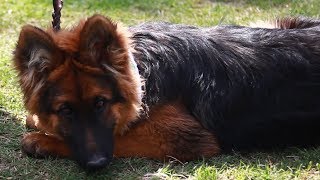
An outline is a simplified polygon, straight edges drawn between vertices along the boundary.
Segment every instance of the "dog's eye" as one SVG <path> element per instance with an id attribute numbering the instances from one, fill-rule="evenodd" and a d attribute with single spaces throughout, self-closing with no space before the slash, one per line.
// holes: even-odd
<path id="1" fill-rule="evenodd" d="M 58 111 L 59 114 L 64 116 L 68 116 L 72 115 L 73 111 L 72 110 L 69 106 L 64 104 L 65 105 L 60 106 L 60 107 Z"/>
<path id="2" fill-rule="evenodd" d="M 97 97 L 99 98 L 96 98 L 95 104 L 95 108 L 99 110 L 101 109 L 106 105 L 107 101 L 106 99 L 102 97 Z"/>

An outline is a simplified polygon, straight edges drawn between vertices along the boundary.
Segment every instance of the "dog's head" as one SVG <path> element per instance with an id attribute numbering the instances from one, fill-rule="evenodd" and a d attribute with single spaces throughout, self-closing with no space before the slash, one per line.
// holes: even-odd
<path id="1" fill-rule="evenodd" d="M 17 71 L 24 98 L 25 106 L 30 113 L 35 114 L 39 117 L 38 127 L 63 138 L 71 148 L 74 158 L 83 166 L 93 168 L 105 165 L 113 158 L 113 136 L 126 130 L 128 124 L 137 117 L 140 106 L 138 77 L 134 73 L 130 64 L 130 44 L 128 35 L 125 30 L 107 18 L 96 15 L 82 22 L 70 30 L 62 30 L 58 32 L 51 30 L 44 31 L 38 28 L 28 25 L 23 27 L 14 54 L 14 64 Z"/>

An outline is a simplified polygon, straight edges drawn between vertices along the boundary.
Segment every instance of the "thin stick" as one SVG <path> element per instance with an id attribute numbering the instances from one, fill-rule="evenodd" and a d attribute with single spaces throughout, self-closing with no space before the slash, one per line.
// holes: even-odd
<path id="1" fill-rule="evenodd" d="M 56 31 L 60 30 L 60 25 L 61 21 L 60 20 L 61 14 L 61 10 L 63 6 L 63 0 L 53 0 L 53 5 L 54 11 L 52 13 L 52 19 L 53 17 L 52 25 L 54 30 Z"/>

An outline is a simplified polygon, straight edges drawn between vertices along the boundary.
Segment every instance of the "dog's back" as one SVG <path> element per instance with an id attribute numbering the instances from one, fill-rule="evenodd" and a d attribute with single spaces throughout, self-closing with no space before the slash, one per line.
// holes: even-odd
<path id="1" fill-rule="evenodd" d="M 130 28 L 133 34 L 134 46 L 136 51 L 134 55 L 138 63 L 141 74 L 146 80 L 145 92 L 146 90 L 145 103 L 151 107 L 155 104 L 178 100 L 182 102 L 194 117 L 198 119 L 204 127 L 210 129 L 217 137 L 223 150 L 278 147 L 295 145 L 296 146 L 316 144 L 320 142 L 320 133 L 318 129 L 320 122 L 320 98 L 318 94 L 320 90 L 320 34 L 318 24 L 296 19 L 291 23 L 287 20 L 278 20 L 278 29 L 250 28 L 238 26 L 222 26 L 201 29 L 196 27 L 163 23 L 152 23 Z"/>
<path id="2" fill-rule="evenodd" d="M 45 31 L 29 25 L 22 28 L 13 58 L 24 97 L 26 109 L 33 115 L 27 123 L 33 125 L 39 132 L 26 133 L 21 141 L 23 152 L 36 157 L 54 156 L 74 158 L 81 166 L 91 169 L 101 168 L 108 164 L 114 157 L 145 157 L 162 160 L 173 157 L 183 161 L 191 160 L 201 157 L 210 157 L 232 149 L 248 149 L 293 146 L 303 146 L 319 144 L 320 134 L 318 129 L 320 100 L 318 93 L 320 89 L 320 34 L 318 22 L 301 20 L 281 21 L 272 29 L 235 26 L 219 26 L 211 28 L 203 28 L 165 23 L 149 23 L 130 28 L 132 35 L 108 18 L 99 15 L 95 15 L 80 23 L 73 29 L 56 32 L 51 30 Z M 141 88 L 141 79 L 146 84 Z"/>

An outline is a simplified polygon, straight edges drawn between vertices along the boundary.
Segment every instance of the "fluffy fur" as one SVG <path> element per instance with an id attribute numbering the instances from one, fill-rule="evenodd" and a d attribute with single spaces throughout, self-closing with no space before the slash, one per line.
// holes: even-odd
<path id="1" fill-rule="evenodd" d="M 146 23 L 125 29 L 103 16 L 96 15 L 80 23 L 72 29 L 55 32 L 50 29 L 46 31 L 30 26 L 25 26 L 21 32 L 14 56 L 14 63 L 17 70 L 25 100 L 26 107 L 33 116 L 29 116 L 27 123 L 42 132 L 26 134 L 22 141 L 23 151 L 37 157 L 50 156 L 73 157 L 83 166 L 89 168 L 102 167 L 112 160 L 112 156 L 121 157 L 141 156 L 163 160 L 169 157 L 174 157 L 184 161 L 204 157 L 208 157 L 233 150 L 252 150 L 262 148 L 297 146 L 307 146 L 319 144 L 320 134 L 318 130 L 320 114 L 320 98 L 318 94 L 320 87 L 320 42 L 319 21 L 305 18 L 292 18 L 278 19 L 272 23 L 272 29 L 235 26 L 221 26 L 202 28 L 192 26 L 159 22 Z M 133 70 L 130 58 L 131 52 L 138 68 L 139 75 Z M 140 100 L 140 88 L 145 92 Z"/>

